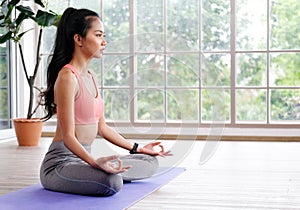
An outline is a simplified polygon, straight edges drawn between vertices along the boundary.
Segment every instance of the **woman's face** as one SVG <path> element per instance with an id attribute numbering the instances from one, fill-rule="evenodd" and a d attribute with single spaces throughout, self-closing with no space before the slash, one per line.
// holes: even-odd
<path id="1" fill-rule="evenodd" d="M 87 56 L 91 57 L 98 58 L 102 57 L 103 52 L 107 43 L 104 38 L 105 36 L 105 34 L 103 24 L 99 18 L 96 18 L 91 24 L 91 29 L 90 27 L 87 31 L 86 37 L 84 39 L 83 37 L 82 49 Z"/>

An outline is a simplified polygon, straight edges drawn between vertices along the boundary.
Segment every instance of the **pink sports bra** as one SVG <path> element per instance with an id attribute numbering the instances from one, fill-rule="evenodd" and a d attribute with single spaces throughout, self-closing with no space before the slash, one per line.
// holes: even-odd
<path id="1" fill-rule="evenodd" d="M 80 125 L 84 125 L 98 123 L 100 117 L 103 116 L 104 109 L 104 105 L 103 101 L 98 92 L 97 87 L 97 86 L 93 77 L 92 75 L 92 77 L 94 84 L 95 87 L 97 91 L 97 95 L 96 97 L 92 96 L 88 90 L 83 82 L 81 77 L 73 65 L 68 64 L 63 67 L 68 68 L 75 74 L 79 84 L 80 92 L 78 96 L 75 100 L 74 114 L 75 116 L 75 124 Z"/>

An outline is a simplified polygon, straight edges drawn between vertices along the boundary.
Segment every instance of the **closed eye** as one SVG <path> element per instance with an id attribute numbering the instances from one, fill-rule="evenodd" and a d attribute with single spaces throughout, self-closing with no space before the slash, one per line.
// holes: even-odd
<path id="1" fill-rule="evenodd" d="M 104 38 L 105 36 L 105 34 L 96 34 L 97 38 L 98 37 Z"/>

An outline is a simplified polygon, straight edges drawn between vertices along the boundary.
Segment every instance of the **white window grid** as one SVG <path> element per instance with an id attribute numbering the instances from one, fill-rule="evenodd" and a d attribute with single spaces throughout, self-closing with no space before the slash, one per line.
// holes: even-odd
<path id="1" fill-rule="evenodd" d="M 236 43 L 235 36 L 231 36 L 230 41 L 230 50 L 226 51 L 205 51 L 201 50 L 201 42 L 199 42 L 199 50 L 197 51 L 182 52 L 178 51 L 167 51 L 166 48 L 167 44 L 166 27 L 164 27 L 164 51 L 144 52 L 139 52 L 135 50 L 135 36 L 130 36 L 130 44 L 129 53 L 120 53 L 116 52 L 112 53 L 105 52 L 104 56 L 117 55 L 127 55 L 130 59 L 130 74 L 133 75 L 130 79 L 130 86 L 108 86 L 104 85 L 104 64 L 102 59 L 101 62 L 101 80 L 99 83 L 99 87 L 102 94 L 107 90 L 129 90 L 130 94 L 130 98 L 134 98 L 136 90 L 157 89 L 163 90 L 164 94 L 164 104 L 163 104 L 165 112 L 163 121 L 141 121 L 137 120 L 137 107 L 136 100 L 130 100 L 130 114 L 129 121 L 110 119 L 107 121 L 120 126 L 166 126 L 183 126 L 192 127 L 196 126 L 201 127 L 209 127 L 213 123 L 220 123 L 227 127 L 245 127 L 250 128 L 254 127 L 285 128 L 300 128 L 300 121 L 280 121 L 272 122 L 270 118 L 270 92 L 273 90 L 281 90 L 285 89 L 292 90 L 299 90 L 300 86 L 272 86 L 269 84 L 270 64 L 270 54 L 275 53 L 299 53 L 300 50 L 274 50 L 270 49 L 270 42 L 267 38 L 267 50 L 236 50 Z M 199 75 L 201 79 L 201 56 L 207 54 L 229 54 L 231 58 L 230 86 L 205 87 L 201 85 L 201 81 L 199 81 L 199 86 L 183 86 L 167 86 L 167 74 L 164 70 L 164 86 L 137 86 L 135 75 L 136 71 L 136 55 L 161 54 L 164 58 L 164 62 L 166 66 L 166 57 L 169 55 L 194 54 L 199 56 Z M 236 62 L 236 55 L 240 53 L 264 53 L 267 57 L 267 85 L 263 87 L 248 86 L 244 87 L 240 87 L 235 84 Z M 199 103 L 198 121 L 168 121 L 167 116 L 166 92 L 170 90 L 197 90 L 199 95 Z M 266 121 L 260 122 L 255 121 L 253 122 L 237 122 L 236 117 L 236 90 L 243 90 L 249 89 L 254 90 L 266 90 L 267 94 L 267 101 L 266 106 L 267 117 Z M 230 121 L 220 122 L 205 122 L 201 121 L 201 90 L 205 90 L 208 89 L 225 89 L 229 91 L 231 96 L 230 103 Z M 129 34 L 135 34 L 135 0 L 128 0 L 130 16 L 130 29 Z M 235 34 L 236 30 L 235 25 L 236 19 L 236 15 L 230 15 L 230 26 L 231 34 Z M 166 25 L 166 10 L 167 0 L 162 0 L 164 3 L 164 25 Z M 235 0 L 230 0 L 231 13 L 235 11 Z M 201 35 L 201 15 L 199 15 L 199 34 L 199 38 Z M 100 0 L 99 5 L 102 13 L 104 1 Z M 270 26 L 269 13 L 267 16 L 267 25 Z M 268 27 L 267 32 L 267 36 L 269 38 L 270 30 Z M 198 10 L 201 11 L 201 1 L 200 1 Z M 72 6 L 72 4 L 69 0 L 68 6 Z M 268 12 L 269 10 L 269 0 L 267 0 L 268 4 Z"/>

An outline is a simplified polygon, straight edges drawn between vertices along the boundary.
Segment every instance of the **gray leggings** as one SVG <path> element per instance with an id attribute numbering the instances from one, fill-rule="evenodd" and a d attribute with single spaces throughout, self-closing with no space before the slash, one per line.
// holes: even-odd
<path id="1" fill-rule="evenodd" d="M 122 156 L 119 157 L 123 160 L 123 165 L 132 165 L 132 168 L 121 174 L 111 174 L 101 170 L 92 167 L 86 163 L 67 149 L 62 141 L 60 142 L 53 142 L 50 146 L 48 151 L 45 156 L 40 169 L 40 177 L 41 183 L 45 189 L 61 192 L 85 195 L 108 196 L 115 194 L 122 188 L 124 181 L 132 181 L 151 177 L 158 170 L 158 160 L 153 156 L 141 154 L 137 154 Z M 91 150 L 90 145 L 83 145 L 89 153 Z"/>

